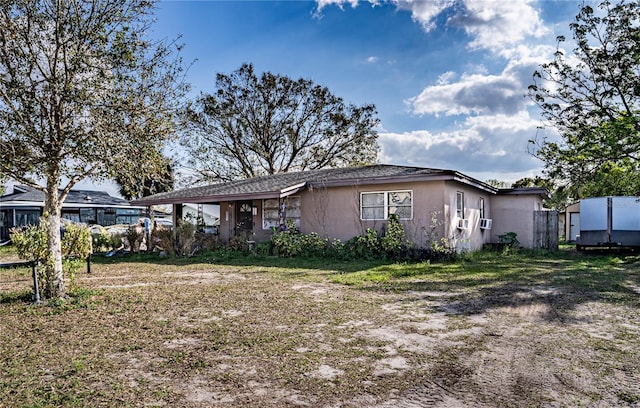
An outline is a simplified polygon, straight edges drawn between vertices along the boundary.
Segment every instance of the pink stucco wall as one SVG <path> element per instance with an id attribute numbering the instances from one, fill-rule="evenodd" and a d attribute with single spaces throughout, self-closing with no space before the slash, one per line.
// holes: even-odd
<path id="1" fill-rule="evenodd" d="M 480 229 L 480 199 L 484 197 L 485 209 L 485 218 L 492 218 L 492 209 L 490 193 L 453 181 L 446 182 L 444 194 L 446 198 L 444 209 L 447 219 L 447 236 L 450 237 L 451 245 L 459 250 L 474 251 L 482 248 L 483 244 L 490 242 L 491 236 L 493 229 L 488 230 Z M 457 229 L 458 219 L 456 216 L 456 200 L 457 192 L 462 192 L 464 200 L 464 218 L 469 220 L 469 229 Z"/>
<path id="2" fill-rule="evenodd" d="M 413 191 L 413 216 L 411 220 L 401 220 L 409 239 L 416 244 L 423 245 L 428 238 L 432 236 L 438 239 L 444 235 L 445 228 L 443 224 L 444 196 L 443 189 L 444 181 L 431 181 L 411 184 L 407 183 L 384 184 L 360 186 L 337 187 L 329 189 L 320 188 L 302 193 L 302 210 L 301 231 L 305 233 L 314 232 L 344 241 L 364 233 L 368 227 L 380 232 L 387 227 L 387 220 L 360 220 L 360 194 L 364 192 Z M 434 210 L 439 221 L 432 227 L 431 217 Z"/>
<path id="3" fill-rule="evenodd" d="M 315 232 L 323 236 L 344 241 L 364 233 L 368 227 L 380 232 L 387 229 L 387 221 L 382 220 L 372 221 L 360 219 L 360 194 L 364 192 L 413 191 L 413 217 L 409 220 L 401 220 L 410 241 L 420 246 L 428 247 L 431 240 L 445 240 L 459 251 L 474 251 L 482 248 L 483 244 L 498 242 L 498 235 L 511 231 L 515 232 L 522 245 L 530 248 L 533 244 L 533 211 L 542 209 L 542 197 L 533 194 L 511 195 L 496 195 L 475 187 L 452 180 L 408 183 L 392 183 L 361 186 L 357 185 L 306 190 L 297 193 L 301 200 L 300 229 L 302 233 Z M 228 242 L 235 233 L 235 202 L 220 202 L 220 237 L 223 242 Z M 256 241 L 268 240 L 272 234 L 271 229 L 264 230 L 262 223 L 263 200 L 252 200 L 257 213 L 253 216 L 254 229 L 250 238 Z M 456 192 L 462 192 L 464 196 L 464 218 L 470 220 L 468 229 L 457 229 Z M 484 198 L 485 218 L 492 218 L 492 229 L 480 229 L 480 198 Z"/>
<path id="4" fill-rule="evenodd" d="M 520 243 L 523 247 L 532 248 L 534 243 L 533 230 L 534 232 L 534 211 L 543 209 L 542 198 L 538 195 L 527 194 L 519 195 L 514 194 L 512 195 L 499 195 L 492 197 L 492 210 L 494 217 L 491 241 L 495 243 L 499 242 L 498 235 L 504 234 L 508 232 L 515 232 Z"/>

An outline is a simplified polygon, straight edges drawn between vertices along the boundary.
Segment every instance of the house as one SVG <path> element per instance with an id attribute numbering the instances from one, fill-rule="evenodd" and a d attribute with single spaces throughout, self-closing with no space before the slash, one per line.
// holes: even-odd
<path id="1" fill-rule="evenodd" d="M 132 224 L 137 223 L 140 217 L 144 214 L 145 208 L 133 206 L 127 201 L 121 198 L 114 197 L 103 191 L 79 190 L 71 190 L 63 203 L 62 212 L 62 219 L 89 224 L 98 224 L 104 226 L 119 224 Z M 43 212 L 45 196 L 43 192 L 34 188 L 22 185 L 15 185 L 12 192 L 0 197 L 0 242 L 9 240 L 9 230 L 14 227 L 28 225 L 37 225 Z"/>
<path id="2" fill-rule="evenodd" d="M 498 242 L 498 235 L 514 231 L 523 246 L 534 247 L 533 220 L 534 211 L 543 210 L 542 203 L 548 192 L 542 188 L 507 189 L 502 190 L 453 170 L 447 170 L 389 165 L 372 165 L 368 166 L 334 169 L 325 169 L 272 175 L 173 191 L 147 197 L 131 202 L 135 206 L 173 204 L 174 223 L 182 217 L 183 203 L 219 205 L 219 233 L 222 240 L 227 243 L 233 236 L 246 236 L 248 240 L 266 240 L 287 221 L 296 225 L 302 233 L 315 232 L 323 236 L 344 241 L 364 233 L 368 227 L 384 233 L 390 214 L 397 214 L 410 240 L 420 246 L 428 246 L 431 241 L 445 239 L 458 250 L 477 250 L 485 244 Z"/>

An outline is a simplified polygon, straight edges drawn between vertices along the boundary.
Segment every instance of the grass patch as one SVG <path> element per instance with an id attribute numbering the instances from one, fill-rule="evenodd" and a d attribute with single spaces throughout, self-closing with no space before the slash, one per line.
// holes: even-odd
<path id="1" fill-rule="evenodd" d="M 527 400 L 532 406 L 548 402 L 550 386 L 561 403 L 565 397 L 584 405 L 592 398 L 604 406 L 637 403 L 638 395 L 632 373 L 640 372 L 639 341 L 640 260 L 636 254 L 580 254 L 567 250 L 549 254 L 531 251 L 483 252 L 465 255 L 457 262 L 402 264 L 374 261 L 347 261 L 284 258 L 218 252 L 181 258 L 142 254 L 108 258 L 96 253 L 91 274 L 82 273 L 68 299 L 32 307 L 29 289 L 15 289 L 11 282 L 24 278 L 18 270 L 3 271 L 0 283 L 0 407 L 33 407 L 208 406 L 223 400 L 227 406 L 354 406 L 373 405 L 409 394 L 438 397 L 446 389 L 457 393 L 447 395 L 471 406 L 476 402 L 489 406 L 516 406 Z"/>

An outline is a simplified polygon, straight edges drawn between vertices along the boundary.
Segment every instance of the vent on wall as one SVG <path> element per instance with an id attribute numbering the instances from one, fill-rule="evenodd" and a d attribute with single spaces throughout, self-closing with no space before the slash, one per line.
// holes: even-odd
<path id="1" fill-rule="evenodd" d="M 469 225 L 469 220 L 467 219 L 458 219 L 458 221 L 457 228 L 462 230 L 467 229 L 468 229 Z"/>
<path id="2" fill-rule="evenodd" d="M 480 229 L 484 229 L 486 230 L 491 229 L 492 225 L 492 219 L 481 218 L 480 220 L 480 224 L 479 225 Z"/>

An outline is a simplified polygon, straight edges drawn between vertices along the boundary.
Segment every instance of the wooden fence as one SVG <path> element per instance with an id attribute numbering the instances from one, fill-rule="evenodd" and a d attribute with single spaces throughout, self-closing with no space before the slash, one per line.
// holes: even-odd
<path id="1" fill-rule="evenodd" d="M 534 238 L 533 247 L 537 249 L 558 250 L 559 230 L 559 222 L 558 211 L 552 210 L 543 210 L 541 211 L 534 211 Z"/>

